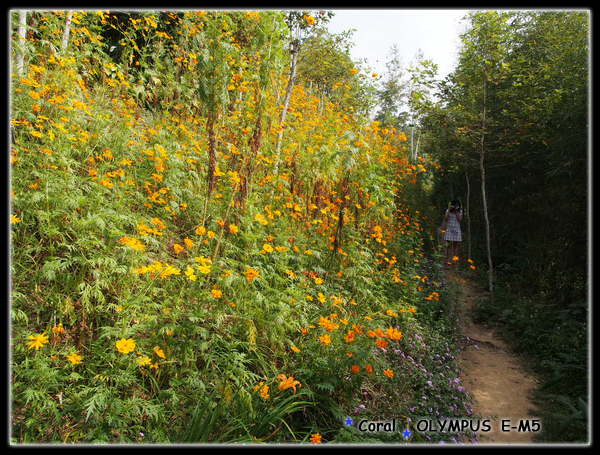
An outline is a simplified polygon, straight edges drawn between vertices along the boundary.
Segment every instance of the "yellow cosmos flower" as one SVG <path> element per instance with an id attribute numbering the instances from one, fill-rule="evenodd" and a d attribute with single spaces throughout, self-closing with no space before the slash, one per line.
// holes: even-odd
<path id="1" fill-rule="evenodd" d="M 262 382 L 258 382 L 260 383 L 253 387 L 253 390 L 258 392 L 261 398 L 264 400 L 268 399 L 270 397 L 269 393 L 269 389 L 268 385 L 267 385 Z"/>
<path id="2" fill-rule="evenodd" d="M 151 364 L 151 359 L 147 357 L 139 356 L 136 359 L 137 362 L 142 366 Z"/>
<path id="3" fill-rule="evenodd" d="M 264 225 L 267 225 L 268 223 L 268 222 L 262 214 L 258 213 L 257 213 L 253 219 Z"/>
<path id="4" fill-rule="evenodd" d="M 210 265 L 199 265 L 201 266 L 197 266 L 198 271 L 203 274 L 209 274 L 211 269 Z"/>
<path id="5" fill-rule="evenodd" d="M 28 337 L 31 341 L 27 342 L 28 348 L 29 349 L 35 348 L 37 350 L 36 351 L 41 347 L 48 342 L 48 338 L 45 334 L 45 333 L 40 334 L 42 335 L 32 335 Z"/>
<path id="6" fill-rule="evenodd" d="M 120 243 L 129 247 L 135 250 L 136 251 L 144 251 L 146 247 L 146 246 L 139 241 L 139 240 L 125 236 L 119 239 L 119 243 Z"/>
<path id="7" fill-rule="evenodd" d="M 161 220 L 157 218 L 153 218 L 149 221 L 153 224 L 159 229 L 165 229 L 166 227 L 161 221 Z"/>
<path id="8" fill-rule="evenodd" d="M 75 365 L 81 362 L 82 357 L 79 355 L 73 352 L 68 356 L 66 356 L 66 359 L 74 365 Z"/>
<path id="9" fill-rule="evenodd" d="M 121 340 L 117 341 L 116 346 L 118 352 L 125 354 L 127 354 L 131 352 L 135 349 L 135 344 L 133 340 L 134 339 L 126 339 L 122 338 Z"/>
<path id="10" fill-rule="evenodd" d="M 185 274 L 188 278 L 188 279 L 192 281 L 196 281 L 197 280 L 197 276 L 194 273 L 194 272 L 193 268 L 189 267 L 186 268 Z"/>
<path id="11" fill-rule="evenodd" d="M 296 279 L 297 277 L 297 275 L 291 270 L 286 270 L 285 272 L 288 276 L 288 277 L 292 279 Z"/>
<path id="12" fill-rule="evenodd" d="M 153 351 L 157 356 L 163 358 L 164 360 L 165 356 L 164 352 L 159 346 L 155 346 Z"/>

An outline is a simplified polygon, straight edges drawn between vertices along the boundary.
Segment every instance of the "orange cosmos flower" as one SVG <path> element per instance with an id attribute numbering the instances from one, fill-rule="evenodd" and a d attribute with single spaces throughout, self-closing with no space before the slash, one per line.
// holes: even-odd
<path id="1" fill-rule="evenodd" d="M 314 444 L 320 444 L 321 442 L 321 435 L 318 433 L 311 435 L 310 442 Z"/>
<path id="2" fill-rule="evenodd" d="M 377 346 L 381 348 L 385 348 L 387 346 L 387 342 L 385 340 L 379 339 L 376 341 Z"/>
<path id="3" fill-rule="evenodd" d="M 251 282 L 254 278 L 256 278 L 260 275 L 258 270 L 253 269 L 249 267 L 247 267 L 245 273 L 245 275 L 247 282 Z"/>
<path id="4" fill-rule="evenodd" d="M 322 335 L 324 336 L 319 337 L 319 341 L 320 340 L 322 345 L 329 345 L 331 342 L 330 336 L 328 334 Z"/>
<path id="5" fill-rule="evenodd" d="M 402 333 L 396 329 L 392 327 L 389 327 L 386 331 L 386 336 L 390 339 L 394 340 L 398 340 L 402 337 Z"/>

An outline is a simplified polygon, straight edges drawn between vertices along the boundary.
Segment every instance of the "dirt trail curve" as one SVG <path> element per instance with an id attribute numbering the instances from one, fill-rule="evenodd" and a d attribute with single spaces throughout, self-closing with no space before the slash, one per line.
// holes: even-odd
<path id="1" fill-rule="evenodd" d="M 502 420 L 510 420 L 510 426 L 517 427 L 520 421 L 529 420 L 530 425 L 536 417 L 530 413 L 537 408 L 530 399 L 532 391 L 538 386 L 538 381 L 525 371 L 515 354 L 511 352 L 506 343 L 489 328 L 474 323 L 471 318 L 471 310 L 476 300 L 487 291 L 477 288 L 473 283 L 462 279 L 454 267 L 446 267 L 445 274 L 448 281 L 458 281 L 460 288 L 459 298 L 462 305 L 457 306 L 461 314 L 460 321 L 461 345 L 463 349 L 459 357 L 459 365 L 464 374 L 460 381 L 475 399 L 473 407 L 474 415 L 490 420 L 491 432 L 479 432 L 479 444 L 533 444 L 534 433 L 510 429 L 510 431 L 501 431 Z"/>

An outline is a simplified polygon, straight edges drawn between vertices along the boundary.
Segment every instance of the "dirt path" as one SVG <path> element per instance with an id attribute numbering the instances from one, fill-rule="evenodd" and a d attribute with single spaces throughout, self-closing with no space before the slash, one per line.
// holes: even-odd
<path id="1" fill-rule="evenodd" d="M 475 301 L 486 291 L 476 288 L 472 282 L 462 280 L 454 267 L 445 267 L 446 280 L 458 282 L 460 287 L 459 299 L 460 322 L 460 331 L 463 338 L 461 342 L 462 351 L 459 357 L 459 365 L 464 374 L 462 381 L 464 386 L 474 398 L 474 415 L 490 420 L 491 431 L 479 433 L 479 442 L 483 444 L 533 444 L 534 432 L 518 431 L 519 421 L 528 420 L 531 426 L 536 418 L 530 412 L 537 408 L 530 400 L 531 393 L 538 385 L 537 380 L 526 372 L 516 356 L 511 352 L 506 344 L 491 329 L 473 322 L 470 315 Z M 509 426 L 517 428 L 502 432 L 502 420 L 510 420 Z"/>

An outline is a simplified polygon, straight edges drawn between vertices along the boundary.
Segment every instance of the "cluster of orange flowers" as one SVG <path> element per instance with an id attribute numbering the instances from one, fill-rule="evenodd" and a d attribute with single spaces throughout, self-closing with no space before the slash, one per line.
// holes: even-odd
<path id="1" fill-rule="evenodd" d="M 375 339 L 375 345 L 379 348 L 386 348 L 390 341 L 397 341 L 401 339 L 403 334 L 397 327 L 389 326 L 385 329 L 380 327 L 376 327 L 372 329 L 368 329 L 360 322 L 352 323 L 345 317 L 340 317 L 335 312 L 326 316 L 320 316 L 317 326 L 312 325 L 302 330 L 302 334 L 309 335 L 311 331 L 319 326 L 322 328 L 323 332 L 317 332 L 316 336 L 321 346 L 333 346 L 333 343 L 343 343 L 339 347 L 346 345 L 356 345 L 361 336 L 366 337 L 362 340 L 371 339 Z M 398 313 L 405 313 L 413 314 L 417 312 L 412 306 L 406 309 L 402 308 L 398 312 L 391 310 L 386 310 L 385 315 L 393 318 L 398 317 Z M 348 349 L 346 355 L 350 357 L 354 356 L 357 349 L 370 349 L 368 344 L 358 343 L 361 345 L 354 348 L 355 353 Z M 383 371 L 383 375 L 393 379 L 394 374 L 392 369 L 386 368 Z M 350 371 L 355 374 L 361 372 L 361 367 L 355 364 L 350 367 Z M 370 316 L 365 316 L 361 319 L 368 325 L 374 322 L 374 318 Z M 369 364 L 365 364 L 364 369 L 368 374 L 373 373 L 373 366 Z M 342 326 L 346 327 L 345 334 L 336 335 L 336 331 Z M 292 351 L 297 353 L 301 351 L 295 346 L 291 346 Z M 340 340 L 334 342 L 334 338 Z"/>

